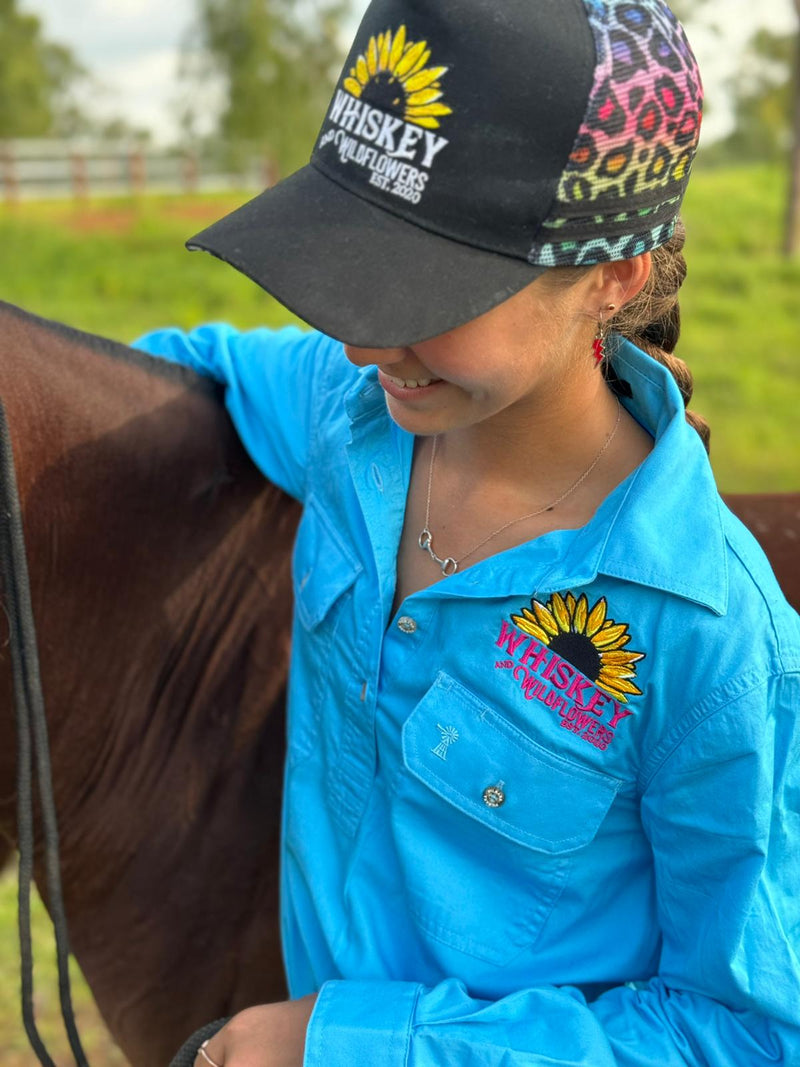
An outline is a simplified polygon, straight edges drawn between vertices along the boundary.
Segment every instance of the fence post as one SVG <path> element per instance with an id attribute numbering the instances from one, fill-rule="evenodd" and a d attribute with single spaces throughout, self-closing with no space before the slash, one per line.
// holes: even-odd
<path id="1" fill-rule="evenodd" d="M 187 151 L 182 158 L 182 179 L 183 191 L 188 194 L 194 194 L 197 190 L 198 185 L 199 169 L 197 156 L 195 152 L 191 151 Z"/>
<path id="2" fill-rule="evenodd" d="M 143 193 L 146 186 L 146 162 L 144 152 L 140 146 L 136 146 L 131 149 L 128 157 L 130 188 L 133 194 Z"/>
<path id="3" fill-rule="evenodd" d="M 264 184 L 267 189 L 277 184 L 279 177 L 279 173 L 278 168 L 274 160 L 269 157 L 265 157 L 263 164 L 263 174 Z"/>
<path id="4" fill-rule="evenodd" d="M 5 199 L 7 203 L 15 203 L 19 198 L 19 184 L 17 176 L 13 145 L 10 141 L 0 145 L 0 165 L 2 169 L 2 176 Z"/>
<path id="5" fill-rule="evenodd" d="M 70 155 L 73 194 L 76 200 L 84 200 L 88 199 L 89 193 L 89 187 L 87 163 L 84 155 L 79 150 L 73 150 Z"/>

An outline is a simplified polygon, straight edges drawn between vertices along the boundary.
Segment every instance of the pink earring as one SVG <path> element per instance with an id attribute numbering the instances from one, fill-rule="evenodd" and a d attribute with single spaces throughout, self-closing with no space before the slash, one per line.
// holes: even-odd
<path id="1" fill-rule="evenodd" d="M 603 318 L 603 311 L 612 311 L 616 310 L 616 305 L 610 303 L 598 313 L 598 321 L 597 330 L 594 338 L 592 344 L 595 362 L 597 366 L 601 365 L 606 357 L 605 343 L 607 334 L 607 327 Z"/>

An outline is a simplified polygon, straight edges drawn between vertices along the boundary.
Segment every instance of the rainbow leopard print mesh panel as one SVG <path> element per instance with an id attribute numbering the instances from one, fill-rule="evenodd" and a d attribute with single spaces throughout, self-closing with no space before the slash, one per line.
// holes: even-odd
<path id="1" fill-rule="evenodd" d="M 630 258 L 659 246 L 671 237 L 699 139 L 703 97 L 697 63 L 680 24 L 661 0 L 583 0 L 594 36 L 598 62 L 587 111 L 562 178 L 554 203 L 528 256 L 530 263 L 543 266 L 580 265 Z"/>

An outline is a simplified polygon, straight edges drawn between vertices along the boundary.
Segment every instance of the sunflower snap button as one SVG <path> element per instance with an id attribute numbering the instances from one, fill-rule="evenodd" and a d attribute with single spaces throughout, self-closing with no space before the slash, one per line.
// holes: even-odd
<path id="1" fill-rule="evenodd" d="M 411 617 L 407 616 L 403 616 L 398 619 L 397 624 L 398 628 L 405 634 L 414 634 L 417 628 L 417 622 Z"/>
<path id="2" fill-rule="evenodd" d="M 487 787 L 484 791 L 482 795 L 483 800 L 486 805 L 491 808 L 498 808 L 502 806 L 506 799 L 506 795 L 502 787 L 503 782 L 499 784 Z"/>

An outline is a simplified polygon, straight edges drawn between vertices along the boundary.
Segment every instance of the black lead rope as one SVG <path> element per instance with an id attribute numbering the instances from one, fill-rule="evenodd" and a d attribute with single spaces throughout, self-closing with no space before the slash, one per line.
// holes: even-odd
<path id="1" fill-rule="evenodd" d="M 56 1067 L 37 1030 L 33 1005 L 33 960 L 30 907 L 34 846 L 33 803 L 34 758 L 44 830 L 44 856 L 49 908 L 54 927 L 61 1012 L 72 1052 L 78 1067 L 89 1067 L 79 1039 L 72 1005 L 69 972 L 69 948 L 59 866 L 58 833 L 53 793 L 48 740 L 21 514 L 10 435 L 4 407 L 0 402 L 0 560 L 9 625 L 14 698 L 16 710 L 18 767 L 17 778 L 19 873 L 18 913 L 21 960 L 21 990 L 23 1022 L 30 1042 L 43 1067 Z"/>
<path id="2" fill-rule="evenodd" d="M 179 1050 L 171 1062 L 170 1067 L 193 1067 L 196 1060 L 198 1049 L 203 1042 L 212 1038 L 230 1019 L 222 1019 L 206 1025 L 192 1035 Z"/>

